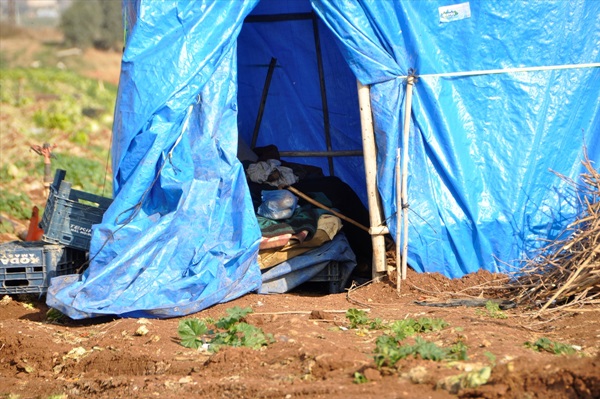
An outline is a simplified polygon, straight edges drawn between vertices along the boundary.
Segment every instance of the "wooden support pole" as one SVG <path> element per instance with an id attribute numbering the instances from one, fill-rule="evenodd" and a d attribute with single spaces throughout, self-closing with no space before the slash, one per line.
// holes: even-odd
<path id="1" fill-rule="evenodd" d="M 410 123 L 412 108 L 412 93 L 414 82 L 414 76 L 407 76 L 407 88 L 405 106 L 405 112 L 403 138 L 402 172 L 401 205 L 403 220 L 402 226 L 403 228 L 403 232 L 401 264 L 401 273 L 402 279 L 406 279 L 407 269 L 408 234 L 408 195 L 407 191 L 408 165 L 408 153 Z"/>
<path id="2" fill-rule="evenodd" d="M 326 88 L 322 54 L 318 24 L 319 20 L 315 13 L 312 21 L 315 45 L 320 86 L 321 98 L 323 110 L 323 118 L 325 139 L 327 151 L 331 153 L 332 149 L 330 127 L 330 117 L 329 113 Z M 334 170 L 333 157 L 328 156 L 329 176 L 335 176 Z"/>
<path id="3" fill-rule="evenodd" d="M 251 148 L 254 149 L 256 145 L 264 111 L 273 73 L 276 66 L 277 60 L 276 58 L 272 57 L 269 65 L 261 97 L 261 101 L 259 107 L 257 118 L 255 122 L 255 126 L 253 132 L 251 143 Z"/>
<path id="4" fill-rule="evenodd" d="M 379 194 L 377 187 L 377 178 L 376 149 L 370 97 L 370 88 L 357 81 L 360 112 L 361 126 L 367 191 L 371 231 L 374 227 L 378 227 L 382 225 L 382 213 Z M 385 236 L 381 234 L 375 234 L 371 232 L 372 243 L 373 247 L 372 276 L 374 280 L 379 280 L 387 270 L 387 266 L 385 250 Z"/>
<path id="5" fill-rule="evenodd" d="M 396 162 L 395 167 L 395 175 L 396 183 L 395 187 L 396 191 L 396 235 L 395 239 L 396 245 L 395 244 L 396 267 L 396 284 L 397 292 L 400 293 L 401 289 L 401 283 L 402 279 L 401 274 L 401 244 L 400 246 L 401 238 L 401 224 L 400 219 L 402 205 L 401 196 L 401 186 L 402 176 L 400 168 L 401 157 L 400 152 L 400 148 L 397 148 Z"/>

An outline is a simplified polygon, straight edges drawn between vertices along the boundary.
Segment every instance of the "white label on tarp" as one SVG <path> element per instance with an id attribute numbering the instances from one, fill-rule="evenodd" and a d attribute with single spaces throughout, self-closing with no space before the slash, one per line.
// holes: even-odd
<path id="1" fill-rule="evenodd" d="M 460 20 L 471 17 L 470 2 L 466 2 L 464 3 L 456 4 L 448 6 L 439 7 L 438 9 L 440 21 L 440 23 L 449 22 Z"/>

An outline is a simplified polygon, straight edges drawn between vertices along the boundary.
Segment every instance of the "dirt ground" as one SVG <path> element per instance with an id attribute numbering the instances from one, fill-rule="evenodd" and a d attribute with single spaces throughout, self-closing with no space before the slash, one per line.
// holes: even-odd
<path id="1" fill-rule="evenodd" d="M 245 321 L 273 334 L 275 342 L 260 350 L 227 347 L 215 353 L 182 347 L 177 330 L 180 318 L 156 320 L 108 318 L 79 321 L 69 320 L 49 321 L 43 298 L 5 297 L 0 303 L 0 396 L 8 398 L 147 398 L 151 397 L 170 398 L 192 397 L 213 398 L 439 398 L 600 398 L 600 325 L 596 312 L 571 312 L 553 320 L 531 319 L 528 310 L 520 307 L 505 310 L 506 319 L 493 317 L 482 308 L 461 306 L 444 308 L 417 305 L 415 301 L 445 300 L 451 297 L 491 296 L 490 284 L 505 277 L 482 272 L 451 280 L 437 274 L 419 274 L 410 272 L 399 293 L 389 280 L 364 285 L 339 294 L 329 294 L 318 285 L 306 285 L 295 292 L 273 295 L 248 294 L 234 301 L 218 305 L 188 317 L 219 319 L 233 306 L 253 309 Z M 366 328 L 351 329 L 345 311 L 351 308 L 365 310 L 369 319 L 381 318 L 386 321 L 420 317 L 441 318 L 450 325 L 440 331 L 421 335 L 428 340 L 445 347 L 459 340 L 467 345 L 468 360 L 459 362 L 433 361 L 410 357 L 399 361 L 395 367 L 376 368 L 373 352 L 377 338 L 383 332 Z M 439 386 L 443 378 L 478 369 L 485 365 L 493 367 L 488 382 L 476 388 L 452 389 Z M 523 344 L 541 337 L 572 345 L 578 349 L 575 355 L 560 355 L 534 351 Z M 366 376 L 366 382 L 356 383 L 355 372 Z M 137 331 L 142 325 L 148 329 L 146 335 Z"/>

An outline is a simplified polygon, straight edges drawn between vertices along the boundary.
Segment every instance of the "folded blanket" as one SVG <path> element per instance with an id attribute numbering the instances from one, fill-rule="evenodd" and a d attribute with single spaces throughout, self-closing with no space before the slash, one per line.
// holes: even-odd
<path id="1" fill-rule="evenodd" d="M 297 207 L 292 216 L 288 219 L 274 220 L 257 215 L 257 217 L 262 236 L 267 238 L 279 236 L 285 234 L 297 234 L 307 230 L 308 233 L 306 238 L 310 240 L 316 231 L 319 218 L 325 211 L 318 209 L 316 209 L 309 205 L 306 205 L 301 207 Z"/>
<path id="2" fill-rule="evenodd" d="M 292 238 L 284 245 L 280 248 L 261 248 L 258 257 L 258 262 L 261 270 L 267 269 L 322 245 L 332 240 L 342 228 L 342 224 L 341 219 L 336 216 L 328 214 L 322 214 L 318 220 L 318 227 L 312 238 L 302 241 L 296 240 Z M 269 240 L 264 237 L 263 240 Z"/>

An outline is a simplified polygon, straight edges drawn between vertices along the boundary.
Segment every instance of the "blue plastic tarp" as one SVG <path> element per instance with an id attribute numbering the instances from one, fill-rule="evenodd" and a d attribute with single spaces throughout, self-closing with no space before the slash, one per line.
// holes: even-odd
<path id="1" fill-rule="evenodd" d="M 555 173 L 576 180 L 583 171 L 584 146 L 590 159 L 596 166 L 600 160 L 600 47 L 600 1 L 504 1 L 408 1 L 404 2 L 364 1 L 351 5 L 343 1 L 314 0 L 316 10 L 336 33 L 348 63 L 362 83 L 371 85 L 371 98 L 377 143 L 379 191 L 392 234 L 396 235 L 396 174 L 397 149 L 401 148 L 406 88 L 405 77 L 412 68 L 419 77 L 414 89 L 409 142 L 409 264 L 418 271 L 439 272 L 452 278 L 482 269 L 494 272 L 514 271 L 531 250 L 540 246 L 540 239 L 551 239 L 560 234 L 578 210 L 569 184 Z M 505 71 L 451 77 L 435 76 L 446 73 L 490 71 Z M 541 71 L 505 72 L 511 68 L 548 67 Z M 456 13 L 455 18 L 442 23 L 446 12 Z"/>
<path id="2" fill-rule="evenodd" d="M 600 1 L 368 1 L 322 0 L 200 1 L 189 2 L 134 0 L 124 2 L 127 38 L 115 117 L 113 146 L 114 200 L 101 223 L 93 228 L 90 268 L 79 278 L 54 279 L 48 294 L 48 304 L 75 318 L 108 314 L 167 317 L 190 313 L 259 289 L 262 278 L 256 260 L 260 233 L 253 212 L 243 170 L 235 155 L 238 134 L 251 143 L 270 58 L 277 58 L 256 145 L 275 144 L 282 151 L 351 151 L 363 148 L 355 80 L 371 85 L 371 99 L 377 147 L 377 177 L 385 218 L 395 238 L 397 217 L 396 162 L 402 139 L 407 75 L 412 68 L 419 78 L 414 86 L 409 141 L 409 265 L 419 272 L 438 272 L 453 278 L 482 269 L 494 272 L 514 268 L 541 239 L 558 236 L 578 210 L 568 185 L 557 173 L 576 180 L 582 172 L 583 147 L 592 163 L 600 161 Z M 348 182 L 366 202 L 362 157 L 344 156 L 331 161 L 318 157 L 287 160 L 317 165 Z M 541 70 L 514 70 L 536 67 Z"/>
<path id="3" fill-rule="evenodd" d="M 132 317 L 169 317 L 188 314 L 258 289 L 261 282 L 260 270 L 256 261 L 260 232 L 249 194 L 243 169 L 236 157 L 237 140 L 236 119 L 236 36 L 246 15 L 252 8 L 255 2 L 170 2 L 141 1 L 126 3 L 125 10 L 128 17 L 128 36 L 122 64 L 113 140 L 114 201 L 105 214 L 102 223 L 94 227 L 90 252 L 92 261 L 80 280 L 54 279 L 46 302 L 74 319 L 110 314 Z"/>

